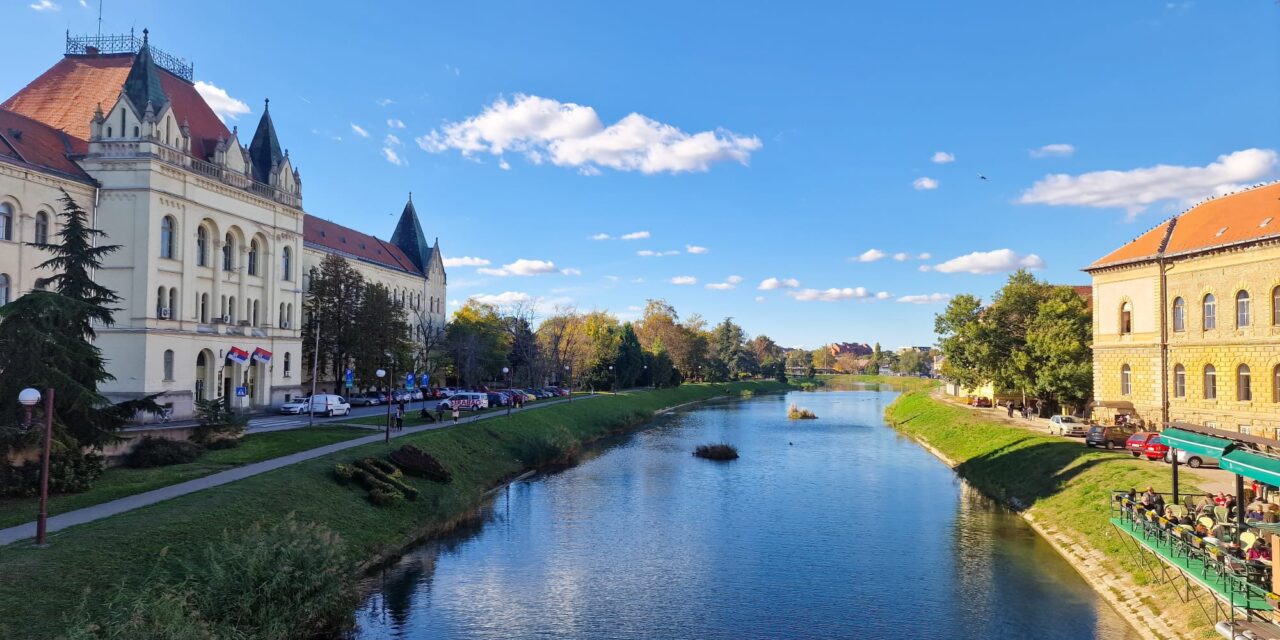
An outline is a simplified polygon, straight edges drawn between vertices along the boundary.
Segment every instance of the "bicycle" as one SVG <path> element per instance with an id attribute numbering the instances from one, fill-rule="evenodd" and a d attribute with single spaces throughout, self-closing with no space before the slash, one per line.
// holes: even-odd
<path id="1" fill-rule="evenodd" d="M 161 409 L 158 420 L 159 423 L 168 423 L 173 420 L 174 412 L 171 407 L 165 407 Z"/>

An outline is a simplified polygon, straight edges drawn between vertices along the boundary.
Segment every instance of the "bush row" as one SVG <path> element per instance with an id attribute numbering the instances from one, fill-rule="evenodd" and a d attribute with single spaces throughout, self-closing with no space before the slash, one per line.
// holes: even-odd
<path id="1" fill-rule="evenodd" d="M 410 474 L 440 483 L 449 483 L 452 479 L 451 473 L 430 454 L 411 444 L 407 444 L 397 450 L 392 452 L 388 456 L 392 462 L 401 469 Z"/>

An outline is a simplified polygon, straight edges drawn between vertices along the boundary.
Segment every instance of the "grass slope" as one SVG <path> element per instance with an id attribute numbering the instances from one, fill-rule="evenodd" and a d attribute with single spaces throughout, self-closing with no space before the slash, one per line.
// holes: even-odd
<path id="1" fill-rule="evenodd" d="M 663 408 L 752 389 L 758 392 L 788 388 L 777 382 L 684 385 L 679 388 L 608 395 L 476 423 L 414 434 L 387 445 L 372 444 L 309 461 L 52 534 L 49 548 L 37 549 L 25 542 L 0 548 L 0 638 L 56 638 L 68 611 L 84 600 L 93 608 L 114 585 L 137 583 L 155 567 L 161 556 L 199 565 L 203 552 L 225 530 L 239 531 L 254 523 L 276 521 L 293 512 L 299 522 L 319 522 L 340 535 L 344 546 L 357 557 L 374 558 L 399 550 L 419 533 L 443 527 L 480 504 L 486 490 L 523 471 L 589 441 L 637 426 Z M 388 508 L 373 507 L 365 498 L 366 492 L 336 485 L 332 474 L 333 464 L 367 456 L 382 456 L 405 443 L 413 443 L 434 456 L 453 473 L 453 482 L 444 485 L 406 477 L 421 493 L 419 500 Z"/>
<path id="2" fill-rule="evenodd" d="M 108 468 L 90 490 L 82 493 L 51 496 L 49 503 L 50 516 L 91 506 L 205 476 L 231 468 L 372 434 L 367 430 L 350 427 L 322 426 L 293 430 L 246 435 L 237 448 L 209 451 L 193 462 L 163 467 L 138 469 L 119 467 Z M 0 498 L 0 529 L 35 520 L 38 510 L 38 498 Z"/>
<path id="3" fill-rule="evenodd" d="M 1171 491 L 1171 476 L 1168 466 L 1134 459 L 1124 452 L 1111 452 L 1088 448 L 1077 441 L 1066 440 L 991 421 L 964 408 L 932 398 L 925 390 L 902 394 L 886 411 L 887 420 L 900 431 L 922 441 L 957 463 L 956 472 L 986 494 L 1027 510 L 1037 521 L 1065 532 L 1105 555 L 1108 570 L 1127 575 L 1149 592 L 1147 602 L 1157 613 L 1169 608 L 1167 617 L 1179 622 L 1195 636 L 1212 630 L 1194 604 L 1183 603 L 1168 585 L 1153 585 L 1148 572 L 1131 556 L 1110 524 L 1110 490 L 1154 486 L 1157 491 Z M 1196 492 L 1197 476 L 1184 471 L 1180 488 L 1184 494 Z"/>

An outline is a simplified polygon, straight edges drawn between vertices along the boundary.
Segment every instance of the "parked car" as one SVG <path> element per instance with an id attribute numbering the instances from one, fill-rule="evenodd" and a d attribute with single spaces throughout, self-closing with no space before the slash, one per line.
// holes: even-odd
<path id="1" fill-rule="evenodd" d="M 1086 445 L 1090 447 L 1102 447 L 1108 449 L 1126 446 L 1128 438 L 1136 432 L 1136 428 L 1125 426 L 1111 426 L 1098 425 L 1090 427 L 1085 439 Z"/>
<path id="2" fill-rule="evenodd" d="M 1083 419 L 1070 416 L 1056 415 L 1049 420 L 1048 433 L 1069 436 L 1086 436 L 1088 431 L 1088 426 Z"/>
<path id="3" fill-rule="evenodd" d="M 1136 458 L 1142 456 L 1145 451 L 1147 445 L 1150 441 L 1159 437 L 1159 434 L 1154 432 L 1138 432 L 1131 435 L 1126 441 L 1125 448 Z"/>
<path id="4" fill-rule="evenodd" d="M 990 398 L 982 397 L 974 398 L 972 405 L 976 407 L 983 408 L 990 408 L 993 406 L 992 402 Z"/>
<path id="5" fill-rule="evenodd" d="M 1187 451 L 1182 449 L 1177 449 L 1177 455 L 1179 464 L 1184 464 L 1192 468 L 1199 468 L 1203 466 L 1208 465 L 1215 467 L 1219 466 L 1218 459 L 1206 456 L 1202 456 L 1197 454 L 1192 454 Z M 1172 463 L 1170 452 L 1167 450 L 1163 459 L 1167 463 Z"/>
<path id="6" fill-rule="evenodd" d="M 347 399 L 352 406 L 376 406 L 382 403 L 382 394 L 375 392 L 362 393 L 354 394 Z"/>
<path id="7" fill-rule="evenodd" d="M 318 394 L 308 399 L 302 399 L 284 404 L 280 409 L 281 414 L 302 414 L 312 412 L 318 415 L 332 416 L 349 414 L 351 406 L 344 397 L 333 394 Z"/>
<path id="8" fill-rule="evenodd" d="M 485 394 L 488 398 L 488 406 L 491 407 L 505 406 L 510 403 L 506 395 L 496 391 L 490 391 Z"/>
<path id="9" fill-rule="evenodd" d="M 486 409 L 489 407 L 487 394 L 472 392 L 464 392 L 455 394 L 437 404 L 439 410 L 451 411 L 455 408 L 459 410 L 477 410 Z"/>
<path id="10" fill-rule="evenodd" d="M 1158 436 L 1149 440 L 1144 449 L 1144 454 L 1147 459 L 1152 461 L 1163 460 L 1167 455 L 1169 448 L 1167 444 L 1163 442 L 1162 438 Z"/>

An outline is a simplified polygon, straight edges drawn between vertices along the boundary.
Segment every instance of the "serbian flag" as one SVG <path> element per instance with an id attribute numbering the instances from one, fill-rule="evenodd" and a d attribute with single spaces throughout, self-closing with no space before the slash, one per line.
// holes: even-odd
<path id="1" fill-rule="evenodd" d="M 272 357 L 272 353 L 261 348 L 255 348 L 252 354 L 253 360 L 264 363 L 269 363 Z"/>
<path id="2" fill-rule="evenodd" d="M 228 351 L 227 359 L 239 364 L 243 364 L 247 362 L 250 356 L 250 354 L 244 350 L 234 346 Z"/>

